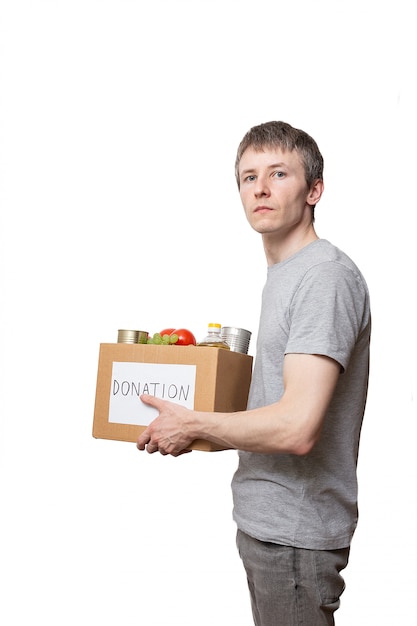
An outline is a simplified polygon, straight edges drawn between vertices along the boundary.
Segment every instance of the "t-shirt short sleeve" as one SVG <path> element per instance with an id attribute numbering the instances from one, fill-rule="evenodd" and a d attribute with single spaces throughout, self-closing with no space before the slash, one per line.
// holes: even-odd
<path id="1" fill-rule="evenodd" d="M 358 298 L 358 288 L 364 290 L 361 277 L 344 264 L 325 261 L 317 264 L 307 271 L 296 290 L 288 311 L 290 332 L 285 353 L 297 353 L 325 355 L 337 361 L 345 371 L 350 355 L 359 335 L 364 314 L 363 304 L 365 298 Z"/>

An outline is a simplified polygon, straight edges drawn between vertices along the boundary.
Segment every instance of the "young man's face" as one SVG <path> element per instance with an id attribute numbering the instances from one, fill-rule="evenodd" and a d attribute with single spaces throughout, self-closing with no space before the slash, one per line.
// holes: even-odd
<path id="1" fill-rule="evenodd" d="M 310 190 L 306 184 L 304 168 L 296 151 L 283 151 L 279 149 L 266 148 L 262 151 L 256 151 L 250 147 L 242 154 L 239 166 L 240 194 L 246 216 L 251 226 L 258 232 L 264 235 L 276 233 L 284 236 L 299 228 L 304 228 L 311 223 L 311 205 L 315 204 L 314 186 Z"/>

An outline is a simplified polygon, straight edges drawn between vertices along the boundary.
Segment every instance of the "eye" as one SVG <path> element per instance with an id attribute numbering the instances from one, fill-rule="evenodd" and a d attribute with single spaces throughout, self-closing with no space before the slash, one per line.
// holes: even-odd
<path id="1" fill-rule="evenodd" d="M 245 183 L 246 182 L 251 182 L 255 181 L 256 177 L 255 175 L 249 175 L 244 178 Z"/>
<path id="2" fill-rule="evenodd" d="M 285 173 L 282 171 L 278 170 L 278 171 L 273 172 L 273 176 L 278 178 L 282 178 L 285 177 Z"/>

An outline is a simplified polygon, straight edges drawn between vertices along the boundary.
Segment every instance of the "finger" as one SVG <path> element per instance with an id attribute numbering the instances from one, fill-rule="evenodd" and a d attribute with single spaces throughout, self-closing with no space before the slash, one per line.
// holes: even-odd
<path id="1" fill-rule="evenodd" d="M 164 401 L 149 394 L 142 394 L 141 396 L 140 394 L 140 399 L 143 403 L 156 408 L 159 410 L 162 405 Z"/>
<path id="2" fill-rule="evenodd" d="M 140 450 L 144 450 L 146 446 L 150 441 L 151 438 L 146 429 L 138 438 L 137 441 L 137 448 Z"/>
<path id="3" fill-rule="evenodd" d="M 149 454 L 154 454 L 152 453 L 158 452 L 158 444 L 151 442 L 150 442 L 146 445 L 146 449 Z"/>

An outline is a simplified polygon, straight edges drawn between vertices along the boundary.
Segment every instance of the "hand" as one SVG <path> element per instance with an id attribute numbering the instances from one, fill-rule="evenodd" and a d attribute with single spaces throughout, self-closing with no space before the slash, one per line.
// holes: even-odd
<path id="1" fill-rule="evenodd" d="M 137 441 L 137 449 L 144 450 L 151 454 L 159 451 L 163 455 L 171 455 L 176 457 L 184 453 L 192 451 L 188 447 L 196 437 L 194 437 L 188 432 L 189 428 L 190 418 L 192 411 L 180 405 L 168 401 L 162 400 L 151 395 L 144 394 L 139 397 L 146 404 L 152 406 L 159 411 L 159 415 L 146 429 L 139 437 Z"/>

